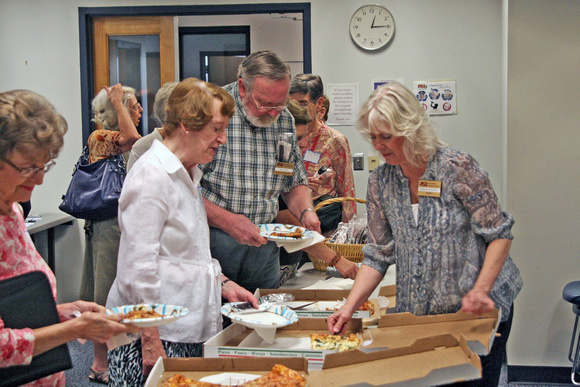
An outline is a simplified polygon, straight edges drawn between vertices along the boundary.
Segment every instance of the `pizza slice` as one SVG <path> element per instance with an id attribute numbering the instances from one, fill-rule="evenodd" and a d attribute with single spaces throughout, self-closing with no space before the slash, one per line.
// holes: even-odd
<path id="1" fill-rule="evenodd" d="M 340 352 L 348 350 L 353 349 L 359 348 L 362 344 L 362 339 L 357 335 L 353 333 L 346 335 L 342 336 L 338 335 L 322 334 L 316 334 L 312 333 L 314 334 L 310 334 L 311 345 L 313 350 L 338 350 Z"/>
<path id="2" fill-rule="evenodd" d="M 162 387 L 216 387 L 222 385 L 205 382 L 194 380 L 186 377 L 180 374 L 175 374 L 169 378 L 163 383 Z"/>
<path id="3" fill-rule="evenodd" d="M 273 367 L 271 372 L 261 377 L 245 383 L 240 386 L 244 387 L 302 387 L 306 386 L 306 379 L 298 372 L 282 365 L 276 363 Z"/>

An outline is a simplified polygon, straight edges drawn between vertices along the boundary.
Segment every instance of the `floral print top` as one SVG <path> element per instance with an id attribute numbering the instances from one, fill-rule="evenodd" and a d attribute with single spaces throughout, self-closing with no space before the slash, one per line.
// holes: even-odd
<path id="1" fill-rule="evenodd" d="M 119 138 L 121 135 L 121 131 L 116 131 L 101 129 L 93 131 L 88 139 L 89 153 L 89 162 L 92 163 L 99 160 L 108 158 L 122 153 L 119 143 Z"/>
<path id="2" fill-rule="evenodd" d="M 482 267 L 488 243 L 496 239 L 513 239 L 511 228 L 514 223 L 513 216 L 502 211 L 498 200 L 487 174 L 469 154 L 450 147 L 439 149 L 429 161 L 422 180 L 442 182 L 441 197 L 420 196 L 418 222 L 413 217 L 409 182 L 398 165 L 382 164 L 369 177 L 367 200 L 369 243 L 363 247 L 364 264 L 374 268 L 384 275 L 389 265 L 396 264 L 397 312 L 410 312 L 417 315 L 453 313 L 461 309 L 461 299 L 473 287 Z M 511 306 L 523 283 L 520 273 L 509 255 L 490 293 L 491 298 L 502 311 L 502 321 L 507 320 Z"/>
<path id="3" fill-rule="evenodd" d="M 301 146 L 302 156 L 309 150 L 320 154 L 320 159 L 318 163 L 304 162 L 309 177 L 314 176 L 319 169 L 325 165 L 330 167 L 334 172 L 333 177 L 327 180 L 325 185 L 321 185 L 317 192 L 312 193 L 313 200 L 328 194 L 335 197 L 355 197 L 355 190 L 352 165 L 352 158 L 348 141 L 343 134 L 323 124 L 322 124 L 319 130 L 309 133 L 305 140 L 307 141 L 304 147 Z M 356 212 L 356 202 L 343 202 L 343 222 L 348 222 Z"/>
<path id="4" fill-rule="evenodd" d="M 6 279 L 33 271 L 41 271 L 46 274 L 51 285 L 55 300 L 56 300 L 56 278 L 46 263 L 37 251 L 25 227 L 23 216 L 17 203 L 13 203 L 14 216 L 0 216 L 0 265 L 0 280 Z M 35 340 L 33 330 L 28 328 L 22 329 L 6 329 L 0 315 L 0 367 L 7 367 L 15 365 L 27 365 L 31 363 Z M 27 384 L 27 386 L 65 386 L 65 375 L 63 371 Z"/>

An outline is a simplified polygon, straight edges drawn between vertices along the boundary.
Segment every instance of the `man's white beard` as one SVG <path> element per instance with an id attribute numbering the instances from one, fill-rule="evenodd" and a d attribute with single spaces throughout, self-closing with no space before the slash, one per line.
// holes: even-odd
<path id="1" fill-rule="evenodd" d="M 268 113 L 261 116 L 256 116 L 252 114 L 247 106 L 249 98 L 245 97 L 247 98 L 242 98 L 242 105 L 248 119 L 254 126 L 259 127 L 267 127 L 274 123 L 278 118 L 280 114 L 279 112 L 275 112 L 278 114 L 272 116 Z"/>

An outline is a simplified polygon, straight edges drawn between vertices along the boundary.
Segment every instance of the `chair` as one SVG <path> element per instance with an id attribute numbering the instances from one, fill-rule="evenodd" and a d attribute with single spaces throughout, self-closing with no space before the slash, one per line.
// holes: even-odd
<path id="1" fill-rule="evenodd" d="M 579 349 L 580 345 L 580 333 L 576 339 L 579 318 L 580 314 L 580 281 L 574 281 L 569 283 L 564 287 L 562 295 L 564 299 L 572 304 L 572 309 L 575 315 L 575 321 L 572 335 L 568 357 L 572 364 L 571 378 L 574 385 L 580 385 L 580 381 L 576 381 L 575 377 L 580 367 L 580 353 Z"/>

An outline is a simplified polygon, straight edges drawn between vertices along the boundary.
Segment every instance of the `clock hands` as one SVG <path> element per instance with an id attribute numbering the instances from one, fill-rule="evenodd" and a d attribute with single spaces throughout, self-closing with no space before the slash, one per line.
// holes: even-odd
<path id="1" fill-rule="evenodd" d="M 389 27 L 389 25 L 385 25 L 375 26 L 376 14 L 373 18 L 373 20 L 370 28 L 372 29 L 377 28 L 385 28 Z"/>

